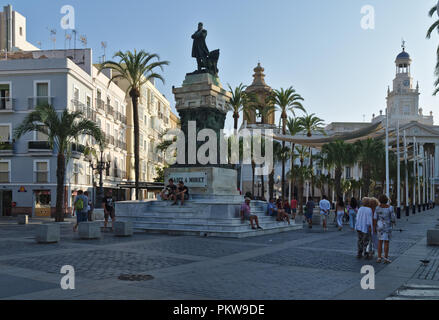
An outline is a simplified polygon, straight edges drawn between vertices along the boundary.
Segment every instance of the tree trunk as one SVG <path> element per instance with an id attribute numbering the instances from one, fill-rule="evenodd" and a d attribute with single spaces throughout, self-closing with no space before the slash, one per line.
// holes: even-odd
<path id="1" fill-rule="evenodd" d="M 282 153 L 282 174 L 281 180 L 282 190 L 282 201 L 286 200 L 285 199 L 285 158 Z M 286 133 L 286 112 L 285 115 L 283 113 L 282 118 L 282 133 L 285 137 Z M 283 154 L 285 147 L 285 141 L 282 141 L 282 152 Z"/>
<path id="2" fill-rule="evenodd" d="M 274 167 L 273 168 L 273 169 L 269 175 L 269 195 L 270 199 L 274 197 Z"/>
<path id="3" fill-rule="evenodd" d="M 133 88 L 130 92 L 131 100 L 132 98 L 133 112 L 134 137 L 134 146 L 135 168 L 135 200 L 139 200 L 140 198 L 139 180 L 140 176 L 140 165 L 139 144 L 140 146 L 139 139 L 139 129 L 138 106 L 138 99 L 140 95 L 139 91 Z"/>
<path id="4" fill-rule="evenodd" d="M 304 178 L 299 176 L 299 182 L 298 197 L 299 211 L 299 215 L 303 215 L 303 206 L 304 188 Z"/>
<path id="5" fill-rule="evenodd" d="M 239 114 L 235 112 L 234 112 L 233 116 L 234 120 L 234 126 L 235 132 L 238 128 L 238 124 Z"/>
<path id="6" fill-rule="evenodd" d="M 266 198 L 265 197 L 265 188 L 264 183 L 265 183 L 264 179 L 264 175 L 262 173 L 261 177 L 261 181 L 262 185 L 261 184 L 262 199 Z M 262 164 L 261 167 L 262 169 Z"/>
<path id="7" fill-rule="evenodd" d="M 63 200 L 64 198 L 64 190 L 65 168 L 65 158 L 64 154 L 60 153 L 58 153 L 57 160 L 57 169 L 56 173 L 57 177 L 57 187 L 56 204 L 55 221 L 58 222 L 63 222 L 64 220 Z"/>
<path id="8" fill-rule="evenodd" d="M 255 177 L 255 164 L 253 161 L 251 165 L 252 167 L 252 196 L 254 200 L 255 195 L 254 191 Z"/>
<path id="9" fill-rule="evenodd" d="M 313 161 L 312 151 L 311 147 L 309 147 L 310 157 L 310 167 L 312 172 L 311 179 L 311 196 L 313 200 L 315 195 L 314 186 L 314 178 Z"/>
<path id="10" fill-rule="evenodd" d="M 336 200 L 340 197 L 342 196 L 341 183 L 342 172 L 341 168 L 336 168 L 335 171 L 335 186 Z"/>

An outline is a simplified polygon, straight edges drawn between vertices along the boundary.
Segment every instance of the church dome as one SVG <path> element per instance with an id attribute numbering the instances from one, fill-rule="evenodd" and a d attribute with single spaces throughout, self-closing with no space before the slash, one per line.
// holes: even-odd
<path id="1" fill-rule="evenodd" d="M 410 55 L 406 52 L 405 51 L 404 49 L 403 52 L 400 53 L 397 57 L 397 59 L 410 59 Z"/>

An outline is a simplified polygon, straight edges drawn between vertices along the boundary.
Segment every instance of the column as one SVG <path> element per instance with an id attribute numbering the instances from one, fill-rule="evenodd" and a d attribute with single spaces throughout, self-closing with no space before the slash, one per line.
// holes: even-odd
<path id="1" fill-rule="evenodd" d="M 434 169 L 435 169 L 434 173 L 434 177 L 439 177 L 439 143 L 436 143 L 435 145 L 434 162 Z"/>

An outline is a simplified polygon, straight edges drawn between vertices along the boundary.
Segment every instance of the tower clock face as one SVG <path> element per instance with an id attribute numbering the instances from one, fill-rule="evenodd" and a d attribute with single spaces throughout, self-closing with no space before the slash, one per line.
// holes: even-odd
<path id="1" fill-rule="evenodd" d="M 410 81 L 409 80 L 405 80 L 403 83 L 404 86 L 407 87 L 410 85 Z"/>

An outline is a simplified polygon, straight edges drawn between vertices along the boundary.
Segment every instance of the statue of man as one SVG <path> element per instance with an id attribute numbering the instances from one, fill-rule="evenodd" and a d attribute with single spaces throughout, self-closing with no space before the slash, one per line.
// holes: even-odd
<path id="1" fill-rule="evenodd" d="M 196 58 L 197 59 L 198 71 L 202 71 L 201 70 L 203 66 L 207 67 L 207 60 L 209 55 L 209 51 L 206 44 L 205 40 L 207 36 L 207 32 L 203 27 L 203 23 L 200 22 L 198 25 L 198 29 L 192 36 L 193 42 L 192 53 L 192 57 Z"/>

